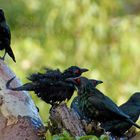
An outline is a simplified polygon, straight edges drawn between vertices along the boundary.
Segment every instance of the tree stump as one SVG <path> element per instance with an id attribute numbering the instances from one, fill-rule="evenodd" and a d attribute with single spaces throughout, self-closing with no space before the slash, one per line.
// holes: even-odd
<path id="1" fill-rule="evenodd" d="M 15 75 L 9 67 L 1 60 L 0 61 L 0 140 L 38 140 L 44 137 L 46 131 L 44 126 L 38 113 L 38 111 L 28 92 L 22 91 L 14 91 L 6 89 L 6 86 L 5 86 L 8 80 L 15 76 Z M 22 84 L 21 83 L 17 78 L 10 84 L 14 87 L 20 86 Z"/>
<path id="2" fill-rule="evenodd" d="M 62 132 L 63 129 L 67 130 L 73 137 L 86 135 L 85 130 L 84 132 L 83 126 L 81 122 L 77 116 L 77 115 L 68 108 L 65 103 L 61 103 L 60 105 L 52 107 L 50 111 L 50 117 L 51 125 L 49 125 L 49 129 L 51 132 L 52 133 L 57 133 L 57 134 Z"/>

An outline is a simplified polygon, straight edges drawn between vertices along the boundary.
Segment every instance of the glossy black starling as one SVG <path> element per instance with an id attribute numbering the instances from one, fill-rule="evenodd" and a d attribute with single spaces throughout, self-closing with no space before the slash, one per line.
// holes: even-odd
<path id="1" fill-rule="evenodd" d="M 132 122 L 136 122 L 138 120 L 140 113 L 140 92 L 137 92 L 133 94 L 126 103 L 122 104 L 119 108 L 125 113 L 130 116 L 130 119 L 134 121 Z M 104 122 L 106 123 L 102 124 L 102 127 L 107 131 L 111 132 L 113 135 L 120 136 L 124 135 L 124 133 L 133 125 L 129 123 L 124 121 L 116 120 L 111 120 L 113 121 Z"/>
<path id="2" fill-rule="evenodd" d="M 86 120 L 86 122 L 91 122 L 92 120 L 85 115 L 84 112 L 83 113 L 81 109 L 80 111 L 79 104 L 79 96 L 76 96 L 73 100 L 71 104 L 71 109 L 81 118 L 79 119 Z M 94 87 L 95 87 L 99 84 L 104 83 L 102 81 L 94 79 L 90 79 L 91 82 Z"/>
<path id="3" fill-rule="evenodd" d="M 79 99 L 79 107 L 82 112 L 84 112 L 87 117 L 100 122 L 102 123 L 106 121 L 110 121 L 111 120 L 116 119 L 120 120 L 125 121 L 137 127 L 138 128 L 140 128 L 140 126 L 139 126 L 132 121 L 130 117 L 121 110 L 109 97 L 105 96 L 102 92 L 95 88 L 87 78 L 83 77 L 79 77 L 77 78 L 69 78 L 66 80 L 70 81 L 77 86 L 78 90 L 78 93 L 80 90 Z"/>
<path id="4" fill-rule="evenodd" d="M 14 61 L 16 62 L 14 54 L 10 46 L 11 40 L 11 35 L 9 27 L 6 22 L 6 21 L 3 10 L 1 8 L 0 11 L 0 50 L 4 50 L 5 48 L 5 53 L 3 57 L 2 56 L 3 61 L 7 52 L 9 55 L 13 60 Z"/>
<path id="5" fill-rule="evenodd" d="M 53 104 L 55 103 L 59 103 L 62 101 L 67 99 L 68 100 L 70 99 L 74 92 L 75 88 L 73 84 L 67 81 L 65 81 L 65 79 L 71 77 L 75 77 L 79 76 L 84 72 L 88 71 L 87 69 L 76 67 L 78 66 L 71 66 L 63 72 L 57 69 L 57 70 L 46 69 L 46 72 L 44 73 L 37 73 L 33 74 L 29 77 L 27 78 L 32 82 L 28 83 L 27 83 L 20 87 L 14 88 L 10 87 L 10 84 L 11 82 L 14 78 L 8 81 L 6 85 L 8 89 L 19 91 L 21 90 L 34 91 L 37 96 L 39 97 L 47 103 Z"/>

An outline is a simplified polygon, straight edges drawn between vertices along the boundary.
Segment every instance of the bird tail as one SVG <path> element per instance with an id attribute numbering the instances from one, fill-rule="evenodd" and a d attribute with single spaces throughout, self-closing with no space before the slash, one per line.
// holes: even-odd
<path id="1" fill-rule="evenodd" d="M 10 46 L 8 46 L 7 51 L 6 51 L 13 60 L 15 62 L 16 62 L 14 54 Z"/>
<path id="2" fill-rule="evenodd" d="M 19 87 L 14 87 L 16 88 L 10 87 L 10 83 L 15 79 L 15 76 L 9 80 L 8 81 L 6 84 L 6 88 L 12 90 L 16 91 L 20 91 L 24 90 L 31 91 L 33 90 L 35 86 L 34 87 L 32 83 L 27 83 Z"/>
<path id="3" fill-rule="evenodd" d="M 127 119 L 128 122 L 132 124 L 136 127 L 140 129 L 140 126 L 131 120 L 129 119 Z"/>

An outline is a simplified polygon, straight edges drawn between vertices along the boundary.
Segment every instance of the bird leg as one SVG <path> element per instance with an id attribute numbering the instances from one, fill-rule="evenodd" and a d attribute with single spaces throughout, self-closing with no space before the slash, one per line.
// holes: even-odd
<path id="1" fill-rule="evenodd" d="M 91 134 L 92 135 L 93 134 L 97 136 L 99 136 L 105 133 L 103 128 L 100 127 L 99 122 L 95 121 L 90 121 L 92 122 L 88 123 L 84 120 L 82 120 L 82 123 L 86 132 L 86 134 L 90 135 Z"/>
<path id="2" fill-rule="evenodd" d="M 0 58 L 4 61 L 6 54 L 7 53 L 5 49 L 5 52 L 3 56 L 3 57 Z"/>
<path id="3" fill-rule="evenodd" d="M 129 139 L 135 136 L 136 134 L 136 128 L 132 126 L 127 132 L 125 135 L 129 138 L 127 139 Z"/>

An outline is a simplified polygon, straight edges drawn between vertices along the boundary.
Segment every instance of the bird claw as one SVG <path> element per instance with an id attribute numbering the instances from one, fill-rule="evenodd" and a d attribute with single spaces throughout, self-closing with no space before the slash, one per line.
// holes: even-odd
<path id="1" fill-rule="evenodd" d="M 132 138 L 133 137 L 136 135 L 136 128 L 135 127 L 131 127 L 127 132 L 126 134 L 125 134 L 128 139 Z"/>
<path id="2" fill-rule="evenodd" d="M 5 57 L 3 56 L 4 57 L 0 57 L 0 59 L 4 61 Z"/>

